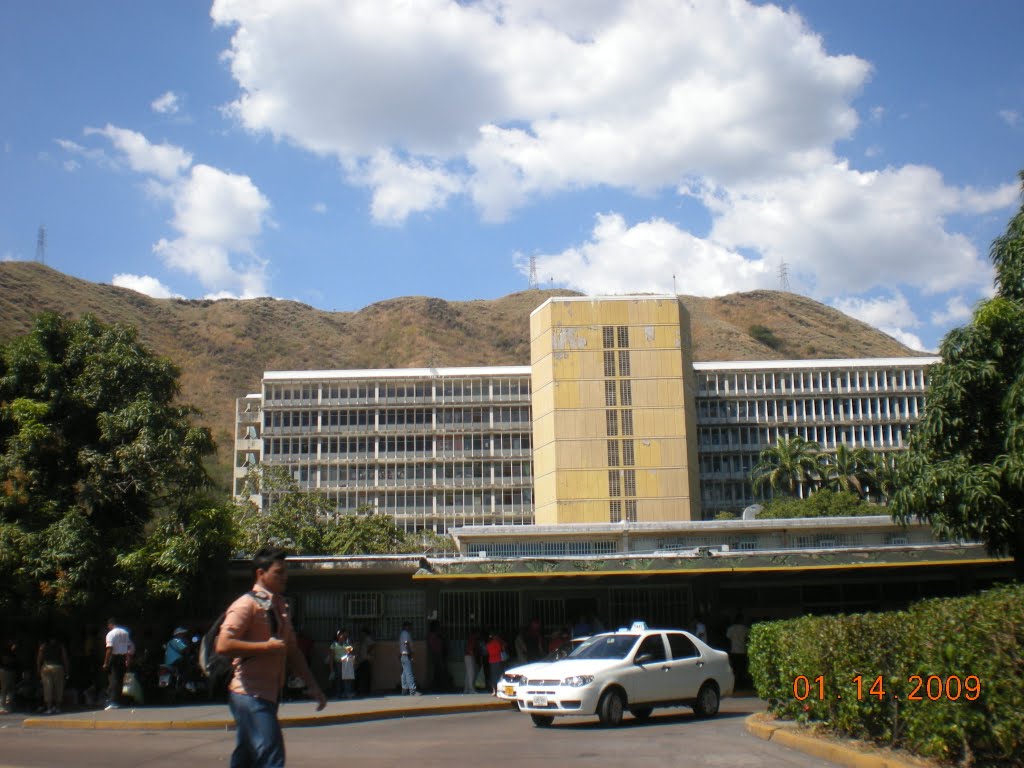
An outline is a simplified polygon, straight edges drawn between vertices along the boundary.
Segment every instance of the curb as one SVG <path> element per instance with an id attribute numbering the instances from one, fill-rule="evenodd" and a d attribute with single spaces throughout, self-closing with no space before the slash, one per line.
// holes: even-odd
<path id="1" fill-rule="evenodd" d="M 751 715 L 744 720 L 747 732 L 766 741 L 772 741 L 815 757 L 852 768 L 920 768 L 930 764 L 923 761 L 911 761 L 885 755 L 865 753 L 848 746 L 818 737 L 802 730 L 794 724 L 783 721 L 766 721 L 758 715 Z"/>
<path id="2" fill-rule="evenodd" d="M 288 717 L 281 717 L 279 721 L 282 728 L 310 727 L 389 719 L 469 713 L 510 709 L 507 701 L 497 701 L 467 704 L 428 706 L 412 709 L 386 709 L 334 714 Z M 233 730 L 235 726 L 234 720 L 230 718 L 195 720 L 103 720 L 82 718 L 71 719 L 37 718 L 33 717 L 24 720 L 22 724 L 25 728 L 64 730 L 215 730 Z"/>

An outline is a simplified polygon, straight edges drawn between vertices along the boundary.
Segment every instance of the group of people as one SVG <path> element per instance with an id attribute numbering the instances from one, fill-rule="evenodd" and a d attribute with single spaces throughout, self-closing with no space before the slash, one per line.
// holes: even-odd
<path id="1" fill-rule="evenodd" d="M 56 714 L 60 712 L 69 693 L 75 703 L 91 704 L 105 703 L 109 706 L 117 706 L 121 696 L 128 660 L 134 652 L 134 646 L 127 631 L 112 618 L 108 622 L 101 668 L 105 676 L 105 686 L 98 684 L 95 667 L 88 648 L 75 660 L 80 669 L 73 668 L 67 644 L 60 634 L 52 631 L 36 646 L 36 650 L 29 660 L 15 641 L 7 640 L 0 645 L 0 713 L 8 713 L 19 709 L 47 714 Z M 75 688 L 70 686 L 73 673 L 77 673 Z M 106 698 L 100 693 L 101 687 L 106 687 Z"/>

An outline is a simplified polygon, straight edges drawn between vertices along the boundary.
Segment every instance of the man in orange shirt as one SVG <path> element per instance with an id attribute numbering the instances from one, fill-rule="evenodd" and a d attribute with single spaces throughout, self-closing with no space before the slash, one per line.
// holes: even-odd
<path id="1" fill-rule="evenodd" d="M 286 552 L 272 547 L 263 547 L 253 558 L 255 584 L 251 592 L 241 596 L 228 608 L 218 636 L 216 652 L 233 658 L 233 675 L 229 688 L 229 706 L 236 723 L 237 741 L 231 760 L 231 768 L 283 768 L 285 761 L 284 740 L 277 717 L 280 693 L 284 685 L 288 666 L 306 682 L 310 694 L 317 702 L 317 712 L 326 707 L 326 698 L 313 677 L 297 643 L 287 603 L 282 596 L 287 584 Z"/>

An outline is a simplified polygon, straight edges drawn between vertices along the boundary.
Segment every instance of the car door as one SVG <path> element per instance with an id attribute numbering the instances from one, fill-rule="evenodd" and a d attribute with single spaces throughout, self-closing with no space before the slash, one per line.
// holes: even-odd
<path id="1" fill-rule="evenodd" d="M 667 690 L 666 699 L 690 699 L 695 697 L 708 672 L 705 661 L 696 646 L 686 634 L 681 632 L 667 632 L 667 637 L 671 658 L 667 663 L 668 669 L 666 676 Z"/>
<path id="2" fill-rule="evenodd" d="M 625 671 L 623 686 L 626 690 L 628 699 L 631 704 L 636 703 L 661 701 L 670 697 L 668 683 L 669 659 L 662 633 L 651 633 L 643 638 L 638 645 L 632 657 L 632 664 Z"/>

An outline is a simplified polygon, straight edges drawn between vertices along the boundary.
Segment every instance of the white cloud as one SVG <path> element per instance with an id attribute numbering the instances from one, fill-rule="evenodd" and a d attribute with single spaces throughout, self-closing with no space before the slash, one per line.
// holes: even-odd
<path id="1" fill-rule="evenodd" d="M 179 96 L 172 91 L 167 91 L 150 103 L 152 110 L 160 114 L 176 114 L 179 110 Z"/>
<path id="2" fill-rule="evenodd" d="M 772 279 L 773 267 L 760 260 L 754 260 L 696 237 L 665 221 L 656 219 L 629 227 L 619 214 L 598 215 L 590 240 L 586 244 L 557 253 L 536 255 L 538 278 L 542 284 L 552 280 L 589 294 L 612 294 L 632 292 L 672 292 L 674 282 L 677 294 L 711 296 L 763 287 Z"/>
<path id="3" fill-rule="evenodd" d="M 401 162 L 389 153 L 379 152 L 370 160 L 364 172 L 367 184 L 374 189 L 371 207 L 373 217 L 376 221 L 389 224 L 401 223 L 413 212 L 429 211 L 442 207 L 449 197 L 460 190 L 462 185 L 459 179 L 438 167 L 432 167 L 420 162 Z"/>
<path id="4" fill-rule="evenodd" d="M 642 190 L 670 186 L 693 174 L 710 174 L 720 181 L 803 167 L 823 148 L 851 134 L 858 121 L 850 102 L 868 76 L 869 64 L 853 56 L 829 56 L 795 13 L 740 2 L 695 4 L 677 2 L 562 4 L 484 2 L 464 5 L 445 0 L 357 2 L 266 0 L 260 3 L 216 0 L 210 13 L 216 23 L 236 27 L 227 59 L 242 92 L 231 108 L 246 128 L 286 138 L 314 152 L 336 155 L 347 169 L 388 150 L 404 158 L 403 165 L 440 172 L 439 163 L 453 163 L 445 183 L 417 201 L 381 204 L 394 217 L 446 203 L 451 181 L 469 163 L 472 179 L 466 188 L 490 218 L 499 218 L 535 194 L 595 184 Z M 358 179 L 372 185 L 378 178 L 369 173 Z"/>
<path id="5" fill-rule="evenodd" d="M 905 296 L 898 291 L 889 295 L 869 298 L 847 297 L 834 300 L 831 304 L 838 310 L 883 331 L 912 349 L 924 351 L 925 346 L 918 335 L 906 329 L 919 327 L 921 323 Z"/>
<path id="6" fill-rule="evenodd" d="M 160 299 L 167 298 L 184 298 L 180 295 L 175 293 L 158 279 L 147 275 L 137 275 L 125 273 L 121 273 L 113 275 L 112 284 L 119 287 L 126 288 L 151 297 Z"/>
<path id="7" fill-rule="evenodd" d="M 244 297 L 262 296 L 266 293 L 266 262 L 255 253 L 254 244 L 264 225 L 270 204 L 249 177 L 227 173 L 207 165 L 197 164 L 191 170 L 190 176 L 175 187 L 173 225 L 181 235 L 173 240 L 161 239 L 153 248 L 170 267 L 195 275 L 207 289 L 233 291 Z"/>
<path id="8" fill-rule="evenodd" d="M 86 135 L 101 135 L 111 142 L 131 169 L 146 176 L 143 186 L 150 198 L 173 206 L 174 214 L 171 224 L 179 235 L 173 239 L 161 238 L 152 248 L 169 267 L 193 276 L 211 293 L 223 292 L 245 298 L 267 295 L 267 261 L 256 252 L 256 243 L 268 218 L 270 203 L 248 176 L 229 173 L 205 164 L 192 164 L 192 155 L 179 147 L 168 144 L 153 145 L 143 134 L 111 125 L 101 129 L 86 129 Z M 125 281 L 124 286 L 151 295 L 170 290 L 147 277 L 127 274 L 114 277 Z M 92 158 L 104 165 L 111 162 L 102 150 L 88 149 L 68 140 L 58 140 L 58 144 L 68 152 Z"/>
<path id="9" fill-rule="evenodd" d="M 97 134 L 106 137 L 123 156 L 132 170 L 141 173 L 154 175 L 164 180 L 174 180 L 192 164 L 192 156 L 179 147 L 165 143 L 157 145 L 149 142 L 143 134 L 108 124 L 102 129 L 86 128 L 85 133 L 89 135 Z"/>
<path id="10" fill-rule="evenodd" d="M 885 115 L 886 111 L 884 107 L 880 106 L 874 106 L 870 111 L 871 118 L 875 122 L 881 122 Z"/>
<path id="11" fill-rule="evenodd" d="M 946 327 L 965 324 L 972 316 L 972 310 L 965 300 L 962 296 L 955 296 L 947 300 L 944 310 L 933 312 L 930 319 L 932 325 L 939 327 Z"/>
<path id="12" fill-rule="evenodd" d="M 1006 109 L 998 111 L 999 117 L 1011 127 L 1015 127 L 1021 124 L 1022 117 L 1020 112 L 1016 110 Z"/>
<path id="13" fill-rule="evenodd" d="M 836 162 L 804 174 L 736 184 L 726 189 L 704 188 L 701 197 L 715 217 L 709 238 L 728 248 L 754 248 L 771 263 L 786 262 L 791 266 L 795 290 L 819 297 L 889 288 L 898 284 L 918 284 L 927 292 L 937 293 L 965 287 L 979 288 L 991 282 L 992 268 L 965 235 L 947 232 L 945 217 L 955 213 L 998 209 L 1013 201 L 1009 187 L 985 194 L 948 187 L 934 169 L 914 166 L 864 173 L 850 169 L 845 162 Z"/>
<path id="14" fill-rule="evenodd" d="M 320 214 L 324 214 L 329 210 L 326 204 L 322 202 L 317 202 L 312 206 L 312 210 L 316 213 Z"/>

